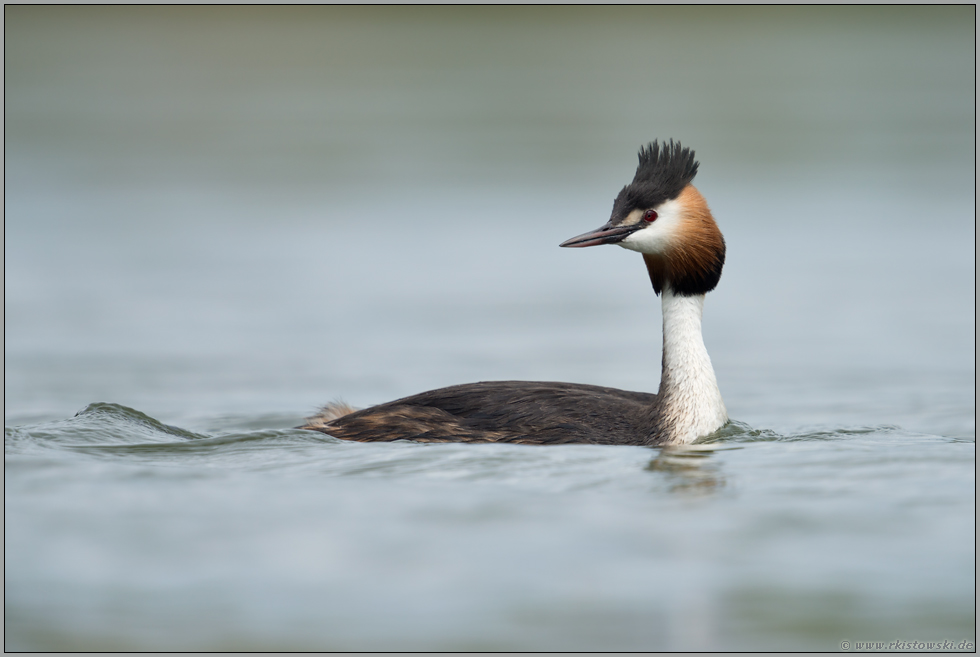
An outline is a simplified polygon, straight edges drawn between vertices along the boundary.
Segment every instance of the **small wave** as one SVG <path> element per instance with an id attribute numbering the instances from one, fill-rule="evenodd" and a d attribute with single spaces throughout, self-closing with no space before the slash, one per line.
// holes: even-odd
<path id="1" fill-rule="evenodd" d="M 226 446 L 242 443 L 256 443 L 295 442 L 298 438 L 304 442 L 319 438 L 293 429 L 267 429 L 249 432 L 239 432 L 217 435 L 206 435 L 163 423 L 137 410 L 115 403 L 100 402 L 91 404 L 70 418 L 32 425 L 5 428 L 5 441 L 8 448 L 26 448 L 30 446 L 72 450 L 90 453 L 104 453 L 145 455 L 165 453 L 189 453 L 214 451 Z"/>
<path id="2" fill-rule="evenodd" d="M 178 427 L 165 424 L 137 410 L 116 403 L 99 402 L 90 404 L 71 418 L 35 425 L 29 428 L 29 432 L 34 438 L 60 443 L 70 442 L 92 445 L 128 444 L 136 442 L 167 442 L 175 439 L 186 440 L 200 439 L 206 437 Z"/>
<path id="3" fill-rule="evenodd" d="M 859 437 L 886 436 L 913 436 L 917 438 L 931 437 L 946 440 L 954 439 L 910 432 L 895 425 L 885 425 L 850 427 L 830 429 L 823 428 L 789 433 L 781 433 L 768 429 L 756 429 L 745 423 L 731 420 L 722 428 L 696 443 L 702 445 L 714 445 L 725 442 L 790 442 L 844 440 Z"/>

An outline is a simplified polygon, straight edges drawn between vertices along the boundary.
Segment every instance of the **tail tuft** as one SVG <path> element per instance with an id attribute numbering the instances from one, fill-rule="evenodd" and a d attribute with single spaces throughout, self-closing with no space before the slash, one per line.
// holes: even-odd
<path id="1" fill-rule="evenodd" d="M 325 405 L 313 416 L 307 418 L 304 424 L 297 428 L 325 431 L 331 422 L 358 410 L 343 401 L 335 401 Z"/>

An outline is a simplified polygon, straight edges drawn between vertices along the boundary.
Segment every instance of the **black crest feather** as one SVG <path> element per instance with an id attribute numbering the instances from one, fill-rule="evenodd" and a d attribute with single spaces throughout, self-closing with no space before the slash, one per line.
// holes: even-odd
<path id="1" fill-rule="evenodd" d="M 656 140 L 640 148 L 638 155 L 639 163 L 633 181 L 622 189 L 615 201 L 611 219 L 613 223 L 623 220 L 633 209 L 654 207 L 668 200 L 676 198 L 697 174 L 699 164 L 693 151 L 672 140 L 661 145 Z"/>

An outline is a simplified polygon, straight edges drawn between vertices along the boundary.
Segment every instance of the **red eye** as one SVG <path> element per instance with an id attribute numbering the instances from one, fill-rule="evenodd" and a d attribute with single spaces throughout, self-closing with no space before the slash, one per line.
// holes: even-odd
<path id="1" fill-rule="evenodd" d="M 653 210 L 647 210 L 643 216 L 643 220 L 647 222 L 652 222 L 656 220 L 658 216 L 657 212 Z"/>

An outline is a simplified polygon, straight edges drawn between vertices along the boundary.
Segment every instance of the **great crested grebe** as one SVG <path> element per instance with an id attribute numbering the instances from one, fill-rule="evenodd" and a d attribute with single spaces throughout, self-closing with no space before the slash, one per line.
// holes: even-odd
<path id="1" fill-rule="evenodd" d="M 329 404 L 300 428 L 320 431 L 340 439 L 356 441 L 501 442 L 532 444 L 558 444 L 577 443 L 647 445 L 687 444 L 724 426 L 728 416 L 700 330 L 705 294 L 717 286 L 725 260 L 725 243 L 702 195 L 690 184 L 699 169 L 693 152 L 672 140 L 660 146 L 656 140 L 640 150 L 635 178 L 616 196 L 610 220 L 600 228 L 562 242 L 561 247 L 585 247 L 611 243 L 642 253 L 655 293 L 662 297 L 663 331 L 662 375 L 658 395 L 574 383 L 511 381 L 472 383 L 437 389 L 357 411 L 343 404 Z"/>

